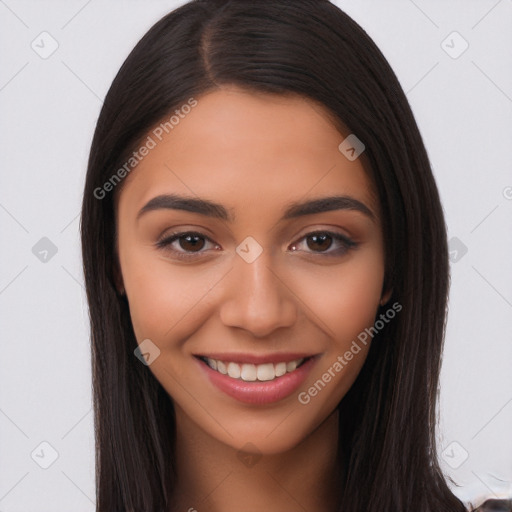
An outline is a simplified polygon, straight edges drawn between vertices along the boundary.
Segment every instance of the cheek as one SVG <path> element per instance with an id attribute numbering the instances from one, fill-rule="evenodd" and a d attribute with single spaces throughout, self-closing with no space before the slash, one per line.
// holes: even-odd
<path id="1" fill-rule="evenodd" d="M 300 272 L 300 279 L 295 281 L 300 284 L 297 289 L 298 295 L 317 319 L 318 325 L 322 327 L 328 335 L 336 340 L 340 345 L 349 344 L 362 331 L 367 327 L 373 325 L 381 298 L 384 274 L 384 267 L 380 251 L 376 250 L 369 250 L 355 255 L 344 264 L 317 269 L 314 273 Z"/>
<path id="2" fill-rule="evenodd" d="M 180 340 L 191 334 L 187 328 L 192 323 L 198 321 L 198 314 L 204 313 L 204 308 L 208 301 L 208 293 L 218 280 L 215 273 L 202 271 L 198 267 L 176 266 L 160 258 L 156 258 L 147 251 L 131 252 L 122 261 L 122 270 L 125 287 L 128 298 L 132 323 L 137 340 L 149 338 L 162 348 L 172 340 Z"/>
<path id="3" fill-rule="evenodd" d="M 381 297 L 383 281 L 383 269 L 377 261 L 374 266 L 357 266 L 352 272 L 345 276 L 340 284 L 336 303 L 337 316 L 334 307 L 332 312 L 333 316 L 334 324 L 339 332 L 346 332 L 350 338 L 354 338 L 366 327 L 373 325 Z"/>
<path id="4" fill-rule="evenodd" d="M 311 408 L 312 415 L 319 421 L 327 416 L 346 394 L 357 377 L 366 359 L 372 339 L 364 330 L 373 326 L 381 297 L 384 272 L 384 267 L 380 251 L 376 250 L 360 254 L 338 267 L 330 267 L 323 276 L 308 277 L 307 287 L 310 291 L 308 305 L 317 317 L 316 324 L 322 327 L 324 331 L 330 338 L 328 349 L 320 361 L 315 373 L 309 380 L 299 396 L 299 402 Z"/>

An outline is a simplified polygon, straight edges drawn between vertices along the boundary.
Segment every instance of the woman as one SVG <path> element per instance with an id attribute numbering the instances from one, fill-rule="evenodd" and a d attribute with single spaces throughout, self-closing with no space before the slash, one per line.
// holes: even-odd
<path id="1" fill-rule="evenodd" d="M 359 25 L 327 0 L 263 1 L 196 0 L 176 9 L 153 26 L 128 56 L 107 94 L 94 134 L 85 187 L 81 222 L 84 269 L 90 311 L 97 456 L 97 511 L 253 510 L 378 511 L 466 511 L 465 505 L 450 492 L 437 462 L 435 434 L 437 396 L 449 281 L 446 233 L 439 197 L 422 140 L 400 83 L 379 50 Z"/>

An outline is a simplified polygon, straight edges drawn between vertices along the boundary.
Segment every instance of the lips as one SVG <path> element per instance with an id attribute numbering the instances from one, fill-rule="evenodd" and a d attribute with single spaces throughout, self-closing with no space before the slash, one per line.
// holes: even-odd
<path id="1" fill-rule="evenodd" d="M 195 359 L 202 373 L 207 377 L 208 381 L 225 394 L 243 403 L 261 405 L 276 402 L 285 398 L 291 394 L 304 382 L 317 359 L 316 355 L 300 354 L 285 354 L 258 356 L 245 354 L 223 354 L 196 355 Z"/>

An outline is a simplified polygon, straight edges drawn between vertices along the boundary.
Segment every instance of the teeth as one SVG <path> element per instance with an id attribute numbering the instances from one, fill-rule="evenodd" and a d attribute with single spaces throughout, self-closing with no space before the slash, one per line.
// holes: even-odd
<path id="1" fill-rule="evenodd" d="M 275 365 L 275 376 L 278 377 L 284 375 L 287 371 L 287 367 L 286 363 L 282 362 Z"/>
<path id="2" fill-rule="evenodd" d="M 218 365 L 217 366 L 217 371 L 222 374 L 227 374 L 227 369 L 225 363 L 221 361 L 217 361 L 211 360 Z"/>
<path id="3" fill-rule="evenodd" d="M 243 364 L 241 368 L 241 379 L 245 381 L 256 381 L 257 379 L 257 369 L 255 365 L 253 364 Z"/>
<path id="4" fill-rule="evenodd" d="M 229 377 L 233 378 L 238 379 L 241 377 L 241 370 L 240 365 L 237 364 L 233 362 L 230 362 L 227 367 L 227 372 L 229 376 Z"/>
<path id="5" fill-rule="evenodd" d="M 287 372 L 290 372 L 296 369 L 297 365 L 298 364 L 294 361 L 292 361 L 287 363 L 286 362 L 286 366 Z"/>
<path id="6" fill-rule="evenodd" d="M 240 364 L 233 362 L 226 362 L 209 358 L 204 358 L 210 368 L 217 371 L 222 374 L 227 375 L 232 378 L 249 382 L 260 381 L 271 381 L 278 377 L 282 376 L 295 370 L 305 360 L 302 358 L 291 362 L 267 363 L 258 365 L 250 364 Z"/>
<path id="7" fill-rule="evenodd" d="M 259 381 L 266 381 L 273 380 L 275 377 L 275 371 L 274 366 L 271 362 L 266 364 L 258 365 L 257 370 L 257 377 Z"/>

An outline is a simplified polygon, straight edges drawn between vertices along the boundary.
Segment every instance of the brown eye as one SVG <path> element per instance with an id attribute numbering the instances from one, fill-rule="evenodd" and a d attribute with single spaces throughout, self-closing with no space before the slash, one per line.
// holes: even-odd
<path id="1" fill-rule="evenodd" d="M 192 234 L 187 234 L 189 235 L 182 236 L 178 238 L 180 247 L 186 251 L 195 251 L 200 250 L 204 247 L 205 243 L 204 238 L 198 235 Z"/>
<path id="2" fill-rule="evenodd" d="M 308 242 L 307 243 L 309 249 L 323 251 L 328 250 L 332 243 L 332 238 L 328 234 L 324 234 L 320 235 L 314 234 L 307 237 Z"/>
<path id="3" fill-rule="evenodd" d="M 208 250 L 207 243 L 212 247 L 209 248 L 217 249 L 220 247 L 212 241 L 206 236 L 197 232 L 176 232 L 169 235 L 156 242 L 156 247 L 175 258 L 185 260 L 199 257 Z"/>
<path id="4" fill-rule="evenodd" d="M 338 233 L 327 231 L 317 231 L 304 236 L 301 240 L 306 240 L 306 246 L 307 250 L 304 251 L 298 248 L 302 242 L 298 242 L 292 245 L 291 250 L 294 251 L 299 251 L 322 256 L 341 256 L 345 254 L 353 248 L 357 247 L 357 243 L 350 239 L 344 235 Z M 333 246 L 335 248 L 330 250 Z"/>

